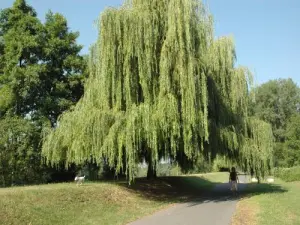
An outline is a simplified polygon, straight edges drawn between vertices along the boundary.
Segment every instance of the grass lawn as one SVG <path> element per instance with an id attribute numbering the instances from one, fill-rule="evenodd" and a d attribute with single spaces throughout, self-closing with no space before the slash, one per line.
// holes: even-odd
<path id="1" fill-rule="evenodd" d="M 0 224 L 32 225 L 61 224 L 65 225 L 70 224 L 74 225 L 89 224 L 99 224 L 103 225 L 110 224 L 125 224 L 136 219 L 152 213 L 173 203 L 184 200 L 197 194 L 200 194 L 213 186 L 215 182 L 223 181 L 227 179 L 227 173 L 214 173 L 211 174 L 161 178 L 153 181 L 148 181 L 144 179 L 137 179 L 136 183 L 129 187 L 126 182 L 96 183 L 87 183 L 78 187 L 73 183 L 54 184 L 23 187 L 6 188 L 0 189 Z"/>
<path id="2" fill-rule="evenodd" d="M 228 182 L 228 177 L 229 173 L 227 172 L 214 172 L 216 173 L 197 174 L 193 174 L 185 176 L 182 178 L 186 181 L 185 182 L 189 184 L 189 186 L 198 187 L 200 187 L 204 189 L 209 189 L 213 187 L 218 183 L 221 183 Z M 198 177 L 201 179 L 194 179 Z"/>
<path id="3" fill-rule="evenodd" d="M 229 172 L 217 172 L 213 173 L 209 173 L 201 175 L 197 175 L 199 176 L 210 181 L 210 182 L 217 183 L 221 183 L 228 182 L 229 174 Z"/>
<path id="4" fill-rule="evenodd" d="M 277 181 L 274 185 L 262 184 L 253 184 L 249 185 L 247 192 L 250 193 L 250 197 L 246 197 L 238 203 L 237 210 L 236 214 L 233 219 L 233 225 L 245 224 L 246 225 L 300 225 L 300 182 L 294 182 L 288 183 L 281 181 Z"/>

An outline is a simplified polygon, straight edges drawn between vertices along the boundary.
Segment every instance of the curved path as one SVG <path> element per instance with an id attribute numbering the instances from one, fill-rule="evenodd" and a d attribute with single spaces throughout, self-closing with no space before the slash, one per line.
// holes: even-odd
<path id="1" fill-rule="evenodd" d="M 182 203 L 176 204 L 176 205 L 165 210 L 160 211 L 152 215 L 131 223 L 127 225 L 131 225 L 197 225 L 229 225 L 236 208 L 236 204 L 239 199 L 238 197 L 233 197 L 229 189 L 229 183 L 217 184 L 210 194 L 200 198 L 196 199 L 192 202 Z M 239 176 L 240 182 L 239 186 L 239 190 L 244 189 L 246 185 L 246 176 Z"/>

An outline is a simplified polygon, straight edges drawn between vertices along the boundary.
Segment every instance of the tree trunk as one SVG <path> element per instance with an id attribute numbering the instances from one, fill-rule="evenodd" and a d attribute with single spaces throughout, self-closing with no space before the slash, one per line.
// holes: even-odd
<path id="1" fill-rule="evenodd" d="M 151 155 L 149 158 L 148 164 L 147 179 L 153 179 L 157 178 L 156 169 L 156 163 L 153 164 L 152 161 Z"/>

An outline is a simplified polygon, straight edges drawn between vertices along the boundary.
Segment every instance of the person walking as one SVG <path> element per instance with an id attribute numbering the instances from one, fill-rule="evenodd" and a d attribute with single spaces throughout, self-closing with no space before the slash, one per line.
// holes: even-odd
<path id="1" fill-rule="evenodd" d="M 229 182 L 231 187 L 231 191 L 235 194 L 236 194 L 238 189 L 238 185 L 237 185 L 239 181 L 237 172 L 236 171 L 235 167 L 232 167 L 231 170 L 229 177 Z"/>

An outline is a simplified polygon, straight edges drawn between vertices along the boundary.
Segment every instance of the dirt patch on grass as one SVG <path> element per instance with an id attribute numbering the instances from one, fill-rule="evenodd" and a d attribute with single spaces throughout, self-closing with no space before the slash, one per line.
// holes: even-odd
<path id="1" fill-rule="evenodd" d="M 287 215 L 287 219 L 290 223 L 291 224 L 295 224 L 295 223 L 297 220 L 297 215 L 296 215 L 292 212 L 288 212 Z"/>
<path id="2" fill-rule="evenodd" d="M 256 225 L 257 223 L 257 215 L 259 211 L 259 207 L 258 205 L 254 203 L 250 203 L 245 199 L 237 203 L 237 205 L 236 212 L 232 219 L 231 225 Z"/>
<path id="3" fill-rule="evenodd" d="M 300 187 L 300 182 L 298 181 L 293 183 L 298 187 Z"/>

